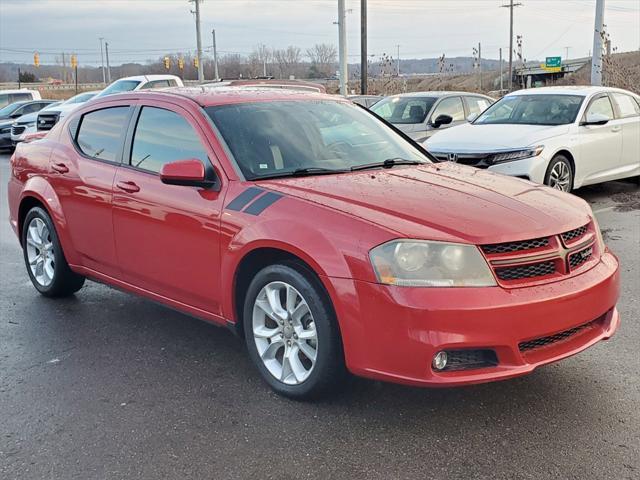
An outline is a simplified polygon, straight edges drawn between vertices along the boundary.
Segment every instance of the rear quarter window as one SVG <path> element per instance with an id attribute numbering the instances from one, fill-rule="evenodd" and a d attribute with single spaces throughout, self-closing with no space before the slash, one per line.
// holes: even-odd
<path id="1" fill-rule="evenodd" d="M 76 143 L 79 149 L 86 155 L 95 159 L 109 161 L 113 162 L 117 160 L 127 124 L 129 110 L 129 106 L 107 108 L 90 112 L 83 115 L 76 135 Z"/>

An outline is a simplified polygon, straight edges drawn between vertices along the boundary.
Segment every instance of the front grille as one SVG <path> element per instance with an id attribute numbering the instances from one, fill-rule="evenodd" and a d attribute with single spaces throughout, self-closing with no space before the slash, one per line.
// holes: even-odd
<path id="1" fill-rule="evenodd" d="M 583 226 L 569 231 L 561 234 L 562 239 L 565 244 L 569 243 L 578 238 L 582 237 L 587 231 L 588 225 Z"/>
<path id="2" fill-rule="evenodd" d="M 593 247 L 588 247 L 590 248 L 585 249 L 573 254 L 569 258 L 569 266 L 570 270 L 574 270 L 587 261 L 592 257 L 593 251 Z"/>
<path id="3" fill-rule="evenodd" d="M 497 357 L 495 351 L 488 349 L 479 349 L 475 350 L 471 349 L 466 349 L 464 350 L 450 350 L 446 351 L 447 355 L 447 363 L 445 367 L 442 371 L 452 371 L 474 369 L 496 366 L 498 363 Z"/>
<path id="4" fill-rule="evenodd" d="M 11 134 L 15 136 L 20 135 L 26 130 L 26 126 L 17 125 L 13 125 L 11 129 Z"/>
<path id="5" fill-rule="evenodd" d="M 487 254 L 499 254 L 515 252 L 525 250 L 530 250 L 547 246 L 549 245 L 549 239 L 545 237 L 536 239 L 512 242 L 485 245 L 481 246 L 482 250 Z"/>
<path id="6" fill-rule="evenodd" d="M 443 162 L 450 161 L 454 163 L 458 163 L 464 165 L 473 166 L 477 168 L 488 168 L 492 163 L 491 161 L 492 153 L 460 153 L 438 152 L 431 152 L 439 161 Z"/>
<path id="7" fill-rule="evenodd" d="M 581 325 L 549 336 L 542 337 L 524 342 L 519 343 L 519 350 L 524 353 L 536 349 L 550 345 L 567 339 L 581 332 L 594 327 L 599 319 Z"/>
<path id="8" fill-rule="evenodd" d="M 51 130 L 58 120 L 59 116 L 59 112 L 50 112 L 52 113 L 46 112 L 48 113 L 42 113 L 38 115 L 37 120 L 37 131 L 44 131 Z"/>
<path id="9" fill-rule="evenodd" d="M 549 275 L 555 273 L 556 269 L 555 262 L 552 261 L 538 263 L 525 265 L 500 268 L 495 269 L 496 274 L 500 280 L 506 281 L 524 279 Z"/>

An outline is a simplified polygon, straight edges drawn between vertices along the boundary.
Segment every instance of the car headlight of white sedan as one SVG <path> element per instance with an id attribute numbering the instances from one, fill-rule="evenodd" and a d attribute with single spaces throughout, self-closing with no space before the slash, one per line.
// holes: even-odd
<path id="1" fill-rule="evenodd" d="M 495 164 L 519 160 L 532 157 L 535 157 L 541 154 L 544 149 L 544 145 L 538 145 L 540 146 L 529 147 L 522 149 L 500 152 L 494 154 L 491 158 L 492 163 Z"/>
<path id="2" fill-rule="evenodd" d="M 370 257 L 378 281 L 383 284 L 410 287 L 484 287 L 496 285 L 495 279 L 486 261 L 476 246 L 472 245 L 432 241 L 412 240 L 407 239 L 390 241 L 371 250 Z"/>

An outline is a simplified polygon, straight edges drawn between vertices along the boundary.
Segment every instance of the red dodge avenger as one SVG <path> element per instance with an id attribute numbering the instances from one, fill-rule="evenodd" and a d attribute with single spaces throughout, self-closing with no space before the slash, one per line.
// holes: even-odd
<path id="1" fill-rule="evenodd" d="M 574 354 L 614 334 L 620 320 L 615 306 L 619 293 L 618 261 L 605 245 L 590 207 L 577 197 L 524 181 L 454 164 L 439 162 L 384 121 L 345 100 L 323 94 L 273 90 L 220 88 L 211 90 L 183 89 L 115 95 L 90 102 L 59 122 L 45 138 L 19 146 L 12 158 L 9 197 L 11 223 L 22 244 L 26 269 L 36 290 L 48 297 L 74 295 L 88 278 L 135 293 L 212 323 L 225 325 L 244 337 L 251 359 L 268 384 L 279 393 L 300 399 L 332 390 L 347 372 L 369 378 L 420 386 L 455 386 L 512 378 Z"/>

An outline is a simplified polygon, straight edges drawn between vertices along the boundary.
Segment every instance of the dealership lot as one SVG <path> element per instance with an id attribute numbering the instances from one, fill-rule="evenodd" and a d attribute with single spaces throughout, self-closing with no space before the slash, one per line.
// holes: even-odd
<path id="1" fill-rule="evenodd" d="M 516 380 L 459 389 L 423 390 L 354 379 L 341 395 L 319 403 L 295 403 L 272 394 L 251 365 L 241 341 L 228 332 L 138 298 L 89 282 L 75 298 L 53 301 L 40 297 L 29 283 L 16 238 L 8 225 L 6 198 L 8 155 L 0 156 L 0 475 L 4 478 L 211 478 L 226 477 L 249 478 L 488 478 L 636 478 L 640 473 L 640 421 L 636 407 L 640 404 L 639 356 L 640 226 L 640 188 L 629 182 L 613 182 L 583 189 L 577 193 L 593 205 L 609 246 L 621 257 L 622 292 L 619 304 L 623 324 L 614 338 L 565 361 Z"/>

